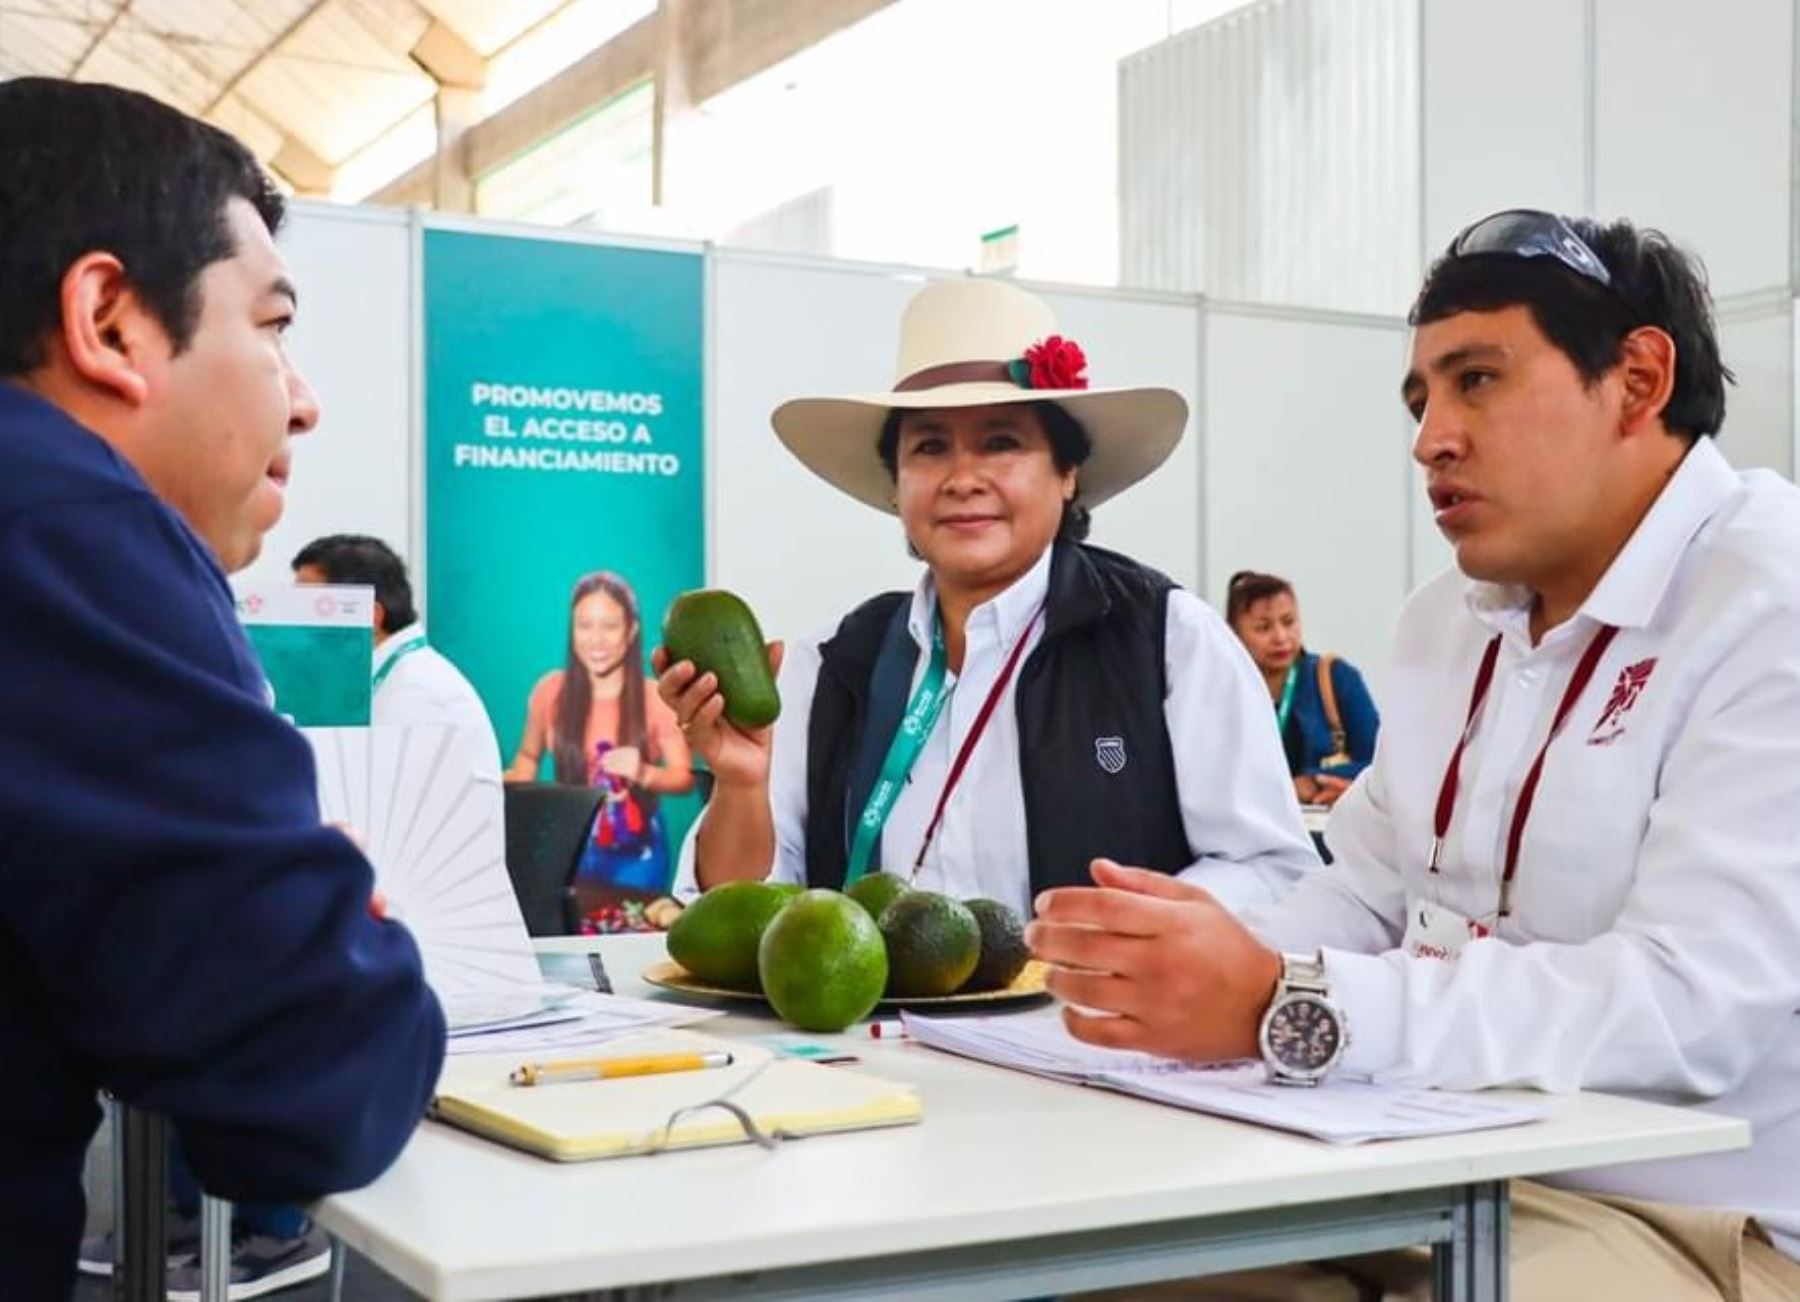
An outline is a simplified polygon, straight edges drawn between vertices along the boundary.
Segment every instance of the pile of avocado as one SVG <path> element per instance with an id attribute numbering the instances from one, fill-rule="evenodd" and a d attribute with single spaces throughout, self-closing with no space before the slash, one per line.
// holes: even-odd
<path id="1" fill-rule="evenodd" d="M 845 891 L 805 890 L 792 884 L 740 881 L 715 887 L 686 909 L 668 933 L 668 954 L 698 980 L 728 988 L 761 991 L 781 1017 L 808 1031 L 837 1031 L 866 1016 L 881 997 L 916 998 L 1005 989 L 1029 960 L 1021 921 L 1010 908 L 994 900 L 959 901 L 935 892 L 913 890 L 894 875 L 873 872 Z"/>

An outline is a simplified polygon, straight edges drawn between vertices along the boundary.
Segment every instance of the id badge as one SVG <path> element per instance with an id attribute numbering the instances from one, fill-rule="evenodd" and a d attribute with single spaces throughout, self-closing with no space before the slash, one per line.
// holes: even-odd
<path id="1" fill-rule="evenodd" d="M 1488 927 L 1455 911 L 1427 900 L 1415 899 L 1409 903 L 1408 924 L 1402 947 L 1409 956 L 1453 961 L 1467 942 L 1492 934 Z"/>

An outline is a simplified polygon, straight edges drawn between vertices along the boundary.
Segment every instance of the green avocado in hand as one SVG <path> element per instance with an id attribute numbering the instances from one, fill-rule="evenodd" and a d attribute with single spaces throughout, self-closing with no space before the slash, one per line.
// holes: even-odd
<path id="1" fill-rule="evenodd" d="M 741 598 L 726 590 L 703 589 L 686 592 L 675 599 L 665 617 L 661 638 L 671 664 L 686 659 L 702 674 L 710 672 L 716 675 L 727 721 L 742 729 L 758 729 L 773 723 L 780 713 L 780 702 L 763 635 L 751 610 Z"/>

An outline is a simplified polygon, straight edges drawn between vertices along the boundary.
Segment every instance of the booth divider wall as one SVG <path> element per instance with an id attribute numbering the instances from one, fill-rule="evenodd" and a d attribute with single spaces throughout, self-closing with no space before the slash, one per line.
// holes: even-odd
<path id="1" fill-rule="evenodd" d="M 412 373 L 414 346 L 413 234 L 408 213 L 296 202 L 278 244 L 300 291 L 300 311 L 289 348 L 323 406 L 319 429 L 294 443 L 292 476 L 283 518 L 265 541 L 260 558 L 242 577 L 248 582 L 285 582 L 293 554 L 310 539 L 332 532 L 362 532 L 384 537 L 409 553 L 420 519 L 411 470 L 417 454 Z"/>
<path id="2" fill-rule="evenodd" d="M 1412 426 L 1397 395 L 1406 360 L 1406 332 L 1391 318 L 1205 302 L 1207 591 L 1222 608 L 1230 573 L 1241 568 L 1275 572 L 1295 584 L 1310 649 L 1344 655 L 1365 671 L 1378 695 L 1396 620 L 1408 589 L 1443 567 L 1428 511 L 1421 530 L 1414 504 L 1424 499 L 1410 456 Z"/>

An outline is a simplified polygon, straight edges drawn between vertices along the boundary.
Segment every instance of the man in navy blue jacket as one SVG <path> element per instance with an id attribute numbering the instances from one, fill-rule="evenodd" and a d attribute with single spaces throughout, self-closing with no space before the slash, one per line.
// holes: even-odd
<path id="1" fill-rule="evenodd" d="M 139 95 L 99 86 L 27 79 L 0 83 L 0 802 L 0 1297 L 17 1302 L 68 1296 L 84 1213 L 79 1177 L 103 1090 L 170 1118 L 203 1186 L 231 1200 L 303 1201 L 371 1180 L 395 1158 L 421 1114 L 442 1062 L 444 1023 L 406 931 L 370 916 L 371 868 L 344 834 L 321 825 L 307 743 L 268 708 L 263 677 L 237 623 L 224 572 L 247 565 L 281 512 L 291 440 L 314 425 L 318 407 L 284 351 L 296 295 L 273 243 L 283 204 L 251 156 L 232 138 Z"/>

